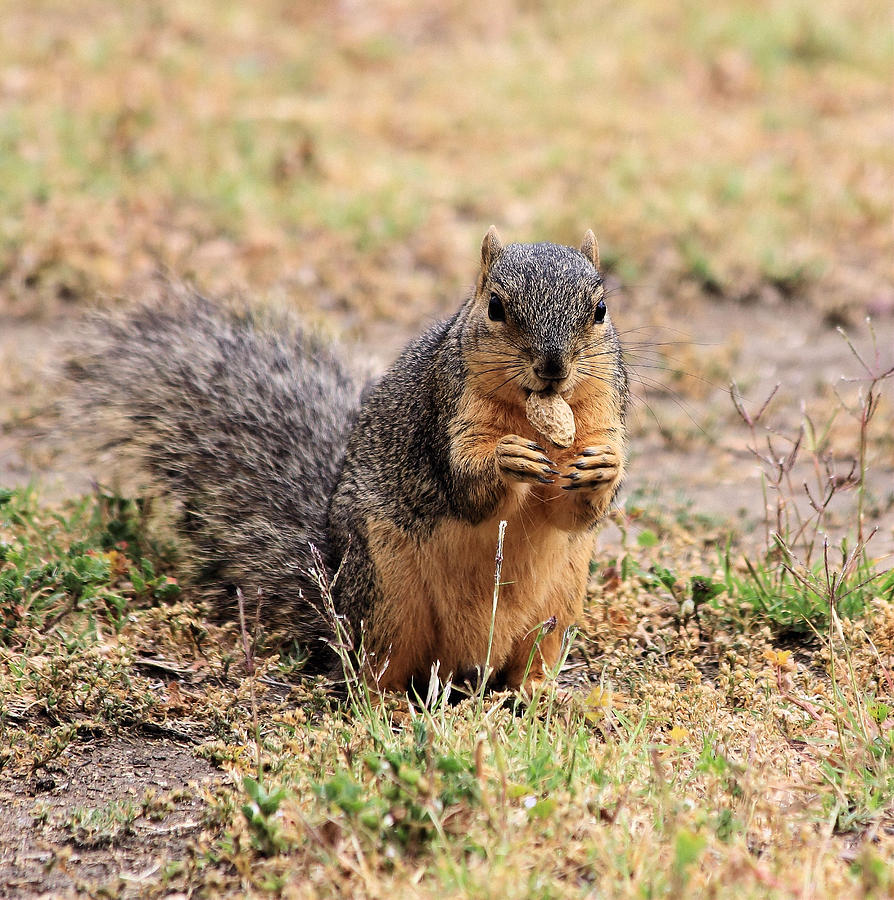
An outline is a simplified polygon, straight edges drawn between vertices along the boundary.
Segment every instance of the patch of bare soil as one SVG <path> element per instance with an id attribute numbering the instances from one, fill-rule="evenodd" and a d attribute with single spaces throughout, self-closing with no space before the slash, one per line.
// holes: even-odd
<path id="1" fill-rule="evenodd" d="M 42 322 L 0 313 L 0 484 L 6 487 L 18 487 L 32 482 L 39 483 L 42 497 L 51 500 L 89 492 L 94 475 L 88 461 L 64 450 L 65 438 L 57 424 L 55 404 L 58 398 L 57 362 L 63 345 L 70 337 L 78 316 L 66 313 Z"/>
<path id="2" fill-rule="evenodd" d="M 746 536 L 764 522 L 761 475 L 769 469 L 752 450 L 774 458 L 789 453 L 806 420 L 827 442 L 820 452 L 829 460 L 818 467 L 805 439 L 789 479 L 792 497 L 804 516 L 810 511 L 805 482 L 816 499 L 832 477 L 851 482 L 857 474 L 859 392 L 865 389 L 867 373 L 842 335 L 817 310 L 803 303 L 749 304 L 688 298 L 679 315 L 669 314 L 661 304 L 660 324 L 654 324 L 647 311 L 653 306 L 647 289 L 616 300 L 615 319 L 629 348 L 632 372 L 631 459 L 625 497 L 636 506 L 657 506 L 669 514 L 685 513 L 713 520 Z M 72 330 L 72 316 L 37 324 L 21 319 L 0 319 L 0 483 L 13 487 L 37 478 L 44 496 L 88 492 L 94 472 L 64 446 L 64 435 L 45 439 L 57 390 L 47 375 L 63 338 Z M 880 528 L 871 548 L 877 558 L 894 552 L 894 436 L 883 433 L 893 414 L 890 379 L 872 428 L 877 451 L 868 472 L 869 517 Z M 360 331 L 371 369 L 389 365 L 413 332 L 426 328 L 433 318 L 420 312 L 410 324 L 382 319 L 366 320 Z M 845 332 L 866 363 L 884 368 L 894 364 L 894 316 L 882 314 L 869 326 L 866 320 L 850 321 Z M 841 533 L 854 532 L 851 497 L 846 487 L 831 500 L 829 522 Z M 747 410 L 754 415 L 776 390 L 753 435 L 735 410 L 729 393 L 734 380 Z M 766 504 L 775 509 L 776 496 L 771 488 Z M 842 400 L 855 414 L 842 412 Z"/>
<path id="3" fill-rule="evenodd" d="M 841 335 L 806 304 L 773 306 L 694 302 L 680 315 L 649 324 L 646 298 L 633 296 L 630 303 L 618 302 L 615 318 L 631 351 L 634 397 L 630 421 L 632 454 L 625 503 L 634 519 L 638 508 L 650 515 L 682 516 L 701 525 L 700 539 L 731 529 L 743 545 L 764 543 L 761 470 L 752 445 L 771 456 L 788 452 L 806 420 L 828 438 L 824 451 L 831 471 L 844 478 L 853 473 L 859 438 L 858 421 L 840 408 L 844 399 L 855 412 L 865 370 Z M 155 878 L 199 829 L 198 786 L 212 782 L 216 771 L 185 746 L 166 739 L 127 736 L 71 745 L 59 766 L 43 769 L 25 781 L 0 774 L 0 896 L 75 896 L 82 885 L 108 885 L 113 895 L 140 896 L 141 878 Z M 0 329 L 0 484 L 14 485 L 37 479 L 54 493 L 81 493 L 89 487 L 86 466 L 40 438 L 54 394 L 46 375 L 59 340 L 71 328 L 68 318 L 41 324 L 6 318 Z M 881 528 L 871 547 L 875 558 L 894 553 L 894 454 L 885 423 L 891 421 L 890 380 L 873 428 L 869 518 Z M 806 512 L 805 482 L 816 495 L 830 474 L 806 451 L 789 477 L 788 489 Z M 367 345 L 377 348 L 379 365 L 386 365 L 408 337 L 406 324 L 368 323 Z M 730 402 L 729 381 L 739 384 L 745 407 L 754 415 L 774 388 L 777 392 L 753 435 Z M 894 320 L 890 315 L 873 323 L 882 366 L 891 366 Z M 867 363 L 874 364 L 872 336 L 865 322 L 855 322 L 848 335 Z M 852 494 L 845 490 L 835 498 L 837 523 L 843 533 L 854 530 Z M 156 821 L 147 816 L 146 791 L 168 798 L 163 817 Z M 609 526 L 600 538 L 603 548 L 620 538 Z M 766 500 L 771 508 L 776 502 L 771 490 Z"/>
<path id="4" fill-rule="evenodd" d="M 112 896 L 140 896 L 141 879 L 158 876 L 160 867 L 177 860 L 185 838 L 201 829 L 201 787 L 220 775 L 211 764 L 194 756 L 190 748 L 169 739 L 122 735 L 71 744 L 58 763 L 42 768 L 26 779 L 0 774 L 0 897 L 77 896 L 85 889 L 105 886 Z"/>
<path id="5" fill-rule="evenodd" d="M 844 337 L 813 310 L 800 305 L 772 307 L 722 303 L 703 306 L 681 326 L 646 330 L 656 344 L 669 342 L 665 371 L 652 370 L 654 355 L 641 355 L 642 368 L 634 364 L 630 477 L 626 494 L 640 505 L 656 505 L 668 511 L 680 510 L 719 521 L 744 537 L 758 529 L 757 538 L 765 541 L 762 476 L 774 471 L 768 460 L 777 460 L 790 453 L 802 435 L 796 462 L 783 487 L 793 516 L 810 513 L 805 483 L 815 500 L 823 496 L 832 476 L 845 485 L 830 501 L 828 523 L 836 534 L 856 533 L 852 488 L 858 472 L 860 394 L 867 387 L 867 373 Z M 879 527 L 870 549 L 874 557 L 894 554 L 894 437 L 890 429 L 893 397 L 889 379 L 870 430 L 875 447 L 867 474 L 867 525 Z M 844 332 L 868 367 L 883 370 L 894 365 L 894 318 L 889 317 L 851 323 Z M 753 433 L 733 406 L 729 383 L 738 385 L 746 411 L 753 417 L 773 394 Z M 778 492 L 771 485 L 765 500 L 774 515 Z M 810 452 L 813 439 L 818 441 L 817 454 Z"/>

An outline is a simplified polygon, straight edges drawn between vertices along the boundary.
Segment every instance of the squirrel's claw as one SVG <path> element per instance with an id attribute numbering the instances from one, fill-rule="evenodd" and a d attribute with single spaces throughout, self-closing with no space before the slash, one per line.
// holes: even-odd
<path id="1" fill-rule="evenodd" d="M 580 490 L 595 490 L 618 478 L 621 466 L 621 461 L 616 450 L 607 444 L 601 446 L 584 448 L 573 462 L 569 464 L 569 468 L 574 470 L 561 475 L 571 483 L 562 486 L 563 490 L 571 491 Z"/>
<path id="2" fill-rule="evenodd" d="M 615 449 L 608 445 L 599 445 L 601 446 L 588 447 L 581 451 L 578 459 L 572 464 L 576 467 L 581 469 L 590 468 L 597 468 L 606 465 L 615 465 L 617 462 L 617 453 Z"/>
<path id="3" fill-rule="evenodd" d="M 541 446 L 517 435 L 507 435 L 497 444 L 495 455 L 498 471 L 506 477 L 519 481 L 534 481 L 545 484 L 555 483 L 549 476 L 556 476 L 560 474 L 554 467 L 554 463 L 546 456 Z"/>

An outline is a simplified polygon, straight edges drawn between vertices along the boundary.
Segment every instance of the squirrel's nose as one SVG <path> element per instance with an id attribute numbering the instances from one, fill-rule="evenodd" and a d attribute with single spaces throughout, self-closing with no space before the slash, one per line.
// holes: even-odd
<path id="1" fill-rule="evenodd" d="M 560 381 L 568 377 L 569 371 L 568 367 L 563 359 L 559 356 L 550 355 L 544 357 L 534 369 L 535 375 L 545 381 Z"/>

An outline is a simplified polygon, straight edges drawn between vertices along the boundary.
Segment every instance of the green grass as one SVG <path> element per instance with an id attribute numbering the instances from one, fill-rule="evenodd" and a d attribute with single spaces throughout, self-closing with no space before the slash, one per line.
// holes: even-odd
<path id="1" fill-rule="evenodd" d="M 112 845 L 119 842 L 125 837 L 133 833 L 132 826 L 141 811 L 134 803 L 113 801 L 103 807 L 89 808 L 77 807 L 67 816 L 64 826 L 70 833 L 75 846 L 83 848 L 94 848 Z"/>
<path id="2" fill-rule="evenodd" d="M 724 583 L 730 597 L 734 598 L 738 607 L 752 611 L 773 627 L 808 634 L 816 630 L 827 631 L 834 615 L 850 619 L 864 615 L 873 601 L 891 602 L 894 598 L 894 570 L 878 571 L 864 560 L 851 572 L 830 582 L 825 564 L 821 562 L 809 567 L 790 568 L 797 565 L 783 550 L 758 564 L 749 559 L 744 560 L 745 574 L 739 574 L 727 555 L 724 566 Z M 839 577 L 842 566 L 833 574 Z M 841 556 L 846 559 L 847 554 L 843 550 Z"/>
<path id="3" fill-rule="evenodd" d="M 791 301 L 857 318 L 890 293 L 890 73 L 894 50 L 882 3 L 637 3 L 602 9 L 574 0 L 547 5 L 409 3 L 311 9 L 280 0 L 169 5 L 42 0 L 5 10 L 0 46 L 0 287 L 11 311 L 35 318 L 96 298 L 139 294 L 159 266 L 195 280 L 202 290 L 270 295 L 347 327 L 369 328 L 379 318 L 414 328 L 437 310 L 453 309 L 474 275 L 478 241 L 493 221 L 508 239 L 578 242 L 585 227 L 595 227 L 607 268 L 626 283 L 627 322 L 678 325 L 718 299 Z M 784 498 L 764 523 L 765 546 L 728 546 L 724 529 L 661 495 L 629 499 L 620 554 L 594 563 L 589 606 L 564 674 L 529 703 L 484 691 L 460 703 L 374 702 L 359 684 L 346 702 L 300 676 L 303 653 L 262 632 L 248 664 L 236 624 L 215 622 L 174 564 L 185 553 L 153 538 L 145 503 L 99 493 L 66 505 L 44 503 L 30 490 L 0 491 L 0 775 L 19 790 L 65 768 L 96 740 L 150 743 L 162 734 L 220 770 L 221 780 L 193 793 L 201 827 L 173 838 L 138 881 L 85 885 L 93 894 L 417 897 L 885 897 L 893 889 L 894 575 L 865 538 L 876 511 L 863 475 L 892 449 L 886 430 L 851 416 L 827 390 L 839 418 L 805 426 L 803 453 L 824 480 L 823 455 L 857 458 L 859 479 L 832 523 L 798 519 L 799 475 L 767 465 L 764 496 Z M 90 882 L 69 850 L 123 860 L 148 821 L 166 827 L 179 789 L 128 803 L 120 797 L 74 797 L 65 809 L 35 806 L 33 836 L 56 827 L 49 867 Z M 682 397 L 724 381 L 735 342 L 724 329 L 719 350 L 675 343 L 673 365 L 656 360 Z M 687 447 L 721 441 L 722 418 L 668 430 L 666 440 Z M 848 539 L 822 549 L 826 524 Z"/>
<path id="4" fill-rule="evenodd" d="M 869 575 L 875 592 L 853 607 L 816 605 L 824 583 L 801 571 L 770 590 L 772 565 L 721 562 L 710 548 L 694 558 L 678 540 L 693 526 L 669 518 L 629 546 L 625 558 L 594 570 L 601 585 L 570 660 L 580 666 L 586 648 L 591 687 L 579 693 L 550 681 L 529 703 L 511 695 L 482 694 L 452 705 L 444 693 L 427 708 L 409 700 L 372 701 L 359 685 L 344 703 L 297 679 L 287 704 L 269 695 L 268 678 L 279 684 L 285 671 L 275 653 L 253 659 L 254 676 L 239 663 L 239 637 L 232 627 L 212 635 L 199 607 L 173 590 L 159 546 L 148 540 L 138 504 L 99 494 L 59 510 L 42 506 L 31 491 L 5 491 L 2 506 L 4 637 L 0 681 L 1 771 L 33 773 L 64 759 L 70 745 L 96 729 L 132 729 L 153 721 L 178 730 L 191 723 L 201 742 L 196 752 L 238 776 L 205 793 L 202 837 L 183 839 L 176 865 L 165 863 L 143 887 L 149 897 L 176 890 L 285 892 L 302 883 L 298 896 L 581 897 L 590 896 L 673 897 L 718 886 L 721 896 L 794 896 L 808 870 L 819 890 L 846 897 L 891 886 L 883 860 L 894 801 L 894 703 L 878 667 L 875 643 L 894 639 L 890 572 L 879 572 L 868 558 L 837 588 L 839 600 Z M 134 838 L 144 817 L 164 821 L 163 797 L 130 804 L 78 805 L 50 816 L 78 847 L 108 852 Z M 173 717 L 135 661 L 142 657 L 174 660 L 184 673 L 201 661 L 211 677 L 177 695 L 186 708 Z M 794 654 L 777 649 L 772 636 L 789 634 L 794 622 L 810 632 Z M 842 835 L 854 836 L 862 850 L 845 866 L 836 848 Z M 821 835 L 821 847 L 798 836 Z M 775 607 L 754 599 L 773 596 Z"/>
<path id="5" fill-rule="evenodd" d="M 109 495 L 87 498 L 61 511 L 40 508 L 32 491 L 0 490 L 0 533 L 8 532 L 11 536 L 0 544 L 0 598 L 4 618 L 0 622 L 0 646 L 14 646 L 22 640 L 45 632 L 66 615 L 75 618 L 86 640 L 104 626 L 118 631 L 124 625 L 127 608 L 134 603 L 161 601 L 177 597 L 180 589 L 175 579 L 156 573 L 153 561 L 143 554 L 150 551 L 141 530 L 139 504 Z"/>

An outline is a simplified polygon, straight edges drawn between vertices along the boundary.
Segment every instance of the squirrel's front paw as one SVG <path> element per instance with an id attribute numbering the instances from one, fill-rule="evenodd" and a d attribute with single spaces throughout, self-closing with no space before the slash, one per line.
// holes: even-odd
<path id="1" fill-rule="evenodd" d="M 546 455 L 543 447 L 518 435 L 506 435 L 496 446 L 495 455 L 498 471 L 504 476 L 515 480 L 528 482 L 553 483 L 553 479 L 548 476 L 559 474 L 553 463 Z"/>
<path id="2" fill-rule="evenodd" d="M 581 453 L 569 466 L 571 471 L 561 476 L 571 482 L 562 486 L 565 491 L 594 491 L 616 481 L 621 473 L 622 461 L 617 451 L 608 445 L 585 448 Z"/>

